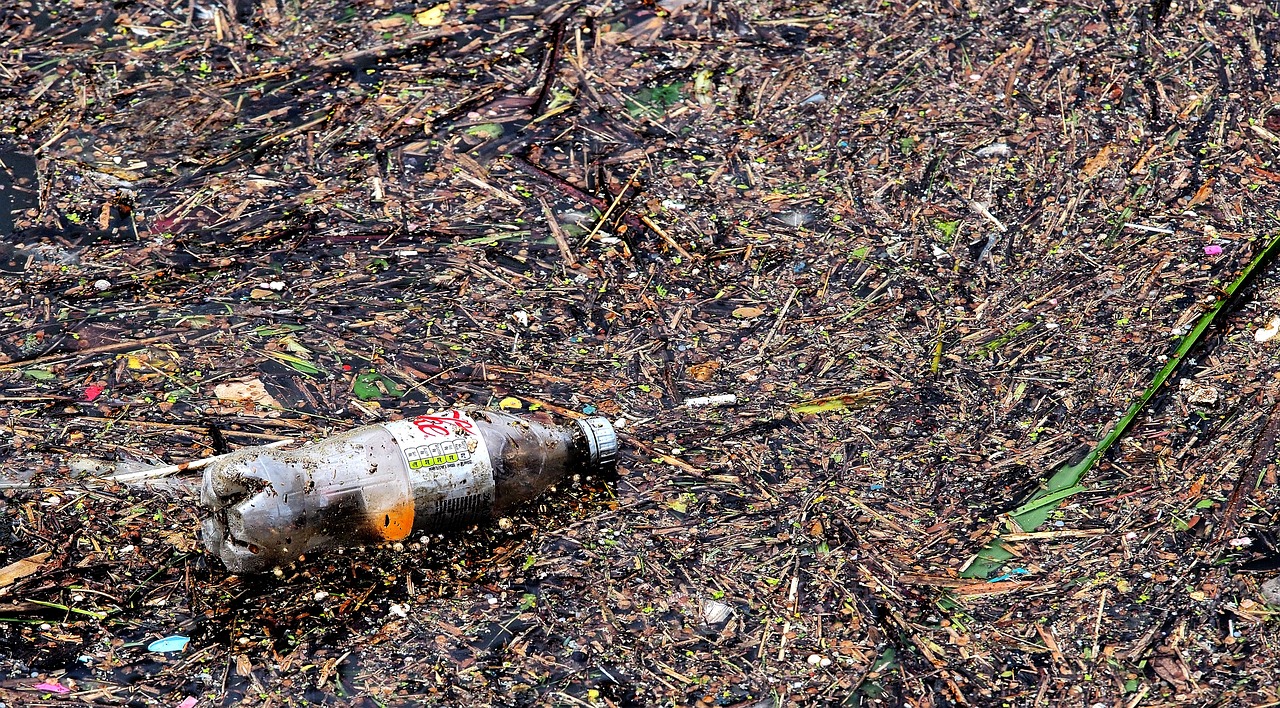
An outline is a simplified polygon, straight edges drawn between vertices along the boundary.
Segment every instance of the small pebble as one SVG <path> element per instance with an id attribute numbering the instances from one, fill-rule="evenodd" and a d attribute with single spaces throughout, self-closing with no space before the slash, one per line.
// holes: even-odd
<path id="1" fill-rule="evenodd" d="M 1280 605 L 1280 578 L 1272 578 L 1261 585 L 1261 596 L 1266 603 L 1272 605 Z"/>
<path id="2" fill-rule="evenodd" d="M 110 281 L 104 279 L 100 279 L 95 281 L 93 285 L 94 288 L 99 291 L 105 291 L 110 289 L 111 285 Z"/>
<path id="3" fill-rule="evenodd" d="M 1280 330 L 1280 317 L 1273 317 L 1267 327 L 1256 330 L 1254 334 L 1255 341 L 1259 343 L 1263 343 L 1268 341 L 1275 337 Z"/>
<path id="4" fill-rule="evenodd" d="M 807 659 L 807 663 L 813 666 L 818 666 L 822 663 L 823 657 L 817 654 L 810 654 Z"/>
<path id="5" fill-rule="evenodd" d="M 316 602 L 322 601 L 329 597 L 329 593 L 325 591 L 321 590 L 315 593 L 313 597 Z"/>
<path id="6" fill-rule="evenodd" d="M 503 517 L 499 519 L 498 524 L 499 528 L 504 531 L 508 531 L 512 529 L 514 525 L 513 521 L 507 517 Z"/>
<path id="7" fill-rule="evenodd" d="M 405 548 L 404 544 L 400 542 L 395 542 L 392 546 L 392 550 L 398 553 L 404 552 Z"/>

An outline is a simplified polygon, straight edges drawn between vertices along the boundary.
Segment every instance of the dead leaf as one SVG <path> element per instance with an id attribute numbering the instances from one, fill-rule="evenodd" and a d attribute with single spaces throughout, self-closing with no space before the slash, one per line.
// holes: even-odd
<path id="1" fill-rule="evenodd" d="M 415 21 L 420 25 L 426 27 L 437 27 L 443 24 L 446 14 L 450 8 L 450 3 L 447 2 L 436 5 L 430 8 L 418 11 L 414 15 Z"/>
<path id="2" fill-rule="evenodd" d="M 1192 208 L 1208 200 L 1212 193 L 1212 186 L 1215 180 L 1211 178 L 1204 183 L 1197 191 L 1188 204 L 1186 208 Z"/>
<path id="3" fill-rule="evenodd" d="M 656 40 L 661 34 L 664 22 L 663 18 L 659 16 L 652 16 L 624 30 L 605 33 L 600 35 L 601 41 L 617 45 L 631 42 L 650 43 Z"/>
<path id="4" fill-rule="evenodd" d="M 51 556 L 50 552 L 33 555 L 10 564 L 0 569 L 0 589 L 10 585 L 19 579 L 28 576 L 37 572 L 46 560 Z"/>
<path id="5" fill-rule="evenodd" d="M 712 361 L 691 365 L 687 370 L 688 376 L 695 380 L 705 382 L 712 380 L 716 372 L 721 366 L 719 362 Z"/>
<path id="6" fill-rule="evenodd" d="M 1092 178 L 1103 169 L 1111 162 L 1111 157 L 1114 151 L 1114 147 L 1109 144 L 1104 146 L 1095 156 L 1087 160 L 1082 169 L 1082 173 L 1086 179 Z"/>
<path id="7" fill-rule="evenodd" d="M 760 316 L 765 312 L 762 308 L 756 307 L 745 306 L 737 308 L 732 312 L 732 316 L 736 318 L 748 319 Z"/>
<path id="8" fill-rule="evenodd" d="M 180 551 L 189 553 L 195 550 L 197 546 L 196 540 L 191 534 L 181 531 L 168 533 L 163 535 L 164 540 L 175 548 Z"/>
<path id="9" fill-rule="evenodd" d="M 377 31 L 385 31 L 404 26 L 406 22 L 405 16 L 401 15 L 396 15 L 388 17 L 375 19 L 369 23 L 371 29 Z"/>
<path id="10" fill-rule="evenodd" d="M 220 400 L 238 405 L 219 412 L 234 412 L 241 406 L 250 411 L 261 409 L 265 412 L 276 412 L 282 407 L 267 391 L 261 380 L 255 378 L 247 381 L 236 381 L 220 384 L 214 388 L 214 394 Z"/>
<path id="11" fill-rule="evenodd" d="M 1154 671 L 1158 676 L 1172 685 L 1179 691 L 1184 692 L 1191 688 L 1190 673 L 1186 665 L 1173 650 L 1167 647 L 1162 647 L 1152 659 L 1151 664 Z"/>

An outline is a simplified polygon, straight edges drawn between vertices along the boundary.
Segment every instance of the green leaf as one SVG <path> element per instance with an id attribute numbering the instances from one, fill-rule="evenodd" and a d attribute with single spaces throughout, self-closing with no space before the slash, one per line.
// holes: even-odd
<path id="1" fill-rule="evenodd" d="M 663 115 L 668 107 L 680 101 L 683 96 L 678 84 L 668 84 L 650 88 L 642 88 L 627 99 L 632 105 L 627 109 L 634 118 L 646 114 Z"/>
<path id="2" fill-rule="evenodd" d="M 260 326 L 254 329 L 254 335 L 262 337 L 270 337 L 277 336 L 291 332 L 301 330 L 307 327 L 299 324 L 280 324 L 278 325 L 266 325 Z"/>
<path id="3" fill-rule="evenodd" d="M 1123 435 L 1145 406 L 1171 377 L 1191 349 L 1196 345 L 1224 307 L 1246 282 L 1280 251 L 1280 233 L 1270 238 L 1266 246 L 1249 263 L 1232 283 L 1226 287 L 1213 306 L 1202 315 L 1193 329 L 1180 342 L 1177 348 L 1138 399 L 1134 401 L 1124 415 L 1081 462 L 1060 468 L 1048 480 L 1043 488 L 1010 517 L 1018 527 L 1027 532 L 1033 531 L 1048 519 L 1065 495 L 1040 505 L 1033 502 L 1071 490 Z M 1001 538 L 997 537 L 978 553 L 961 575 L 967 578 L 987 578 L 1013 556 L 1004 546 Z"/>
<path id="4" fill-rule="evenodd" d="M 960 222 L 958 219 L 953 221 L 936 221 L 933 225 L 937 230 L 941 232 L 944 240 L 949 241 L 955 234 L 959 226 Z"/>
<path id="5" fill-rule="evenodd" d="M 324 371 L 311 362 L 294 355 L 283 352 L 275 351 L 265 351 L 264 354 L 271 358 L 287 365 L 302 373 L 312 375 L 319 374 Z"/>
<path id="6" fill-rule="evenodd" d="M 504 128 L 501 124 L 493 123 L 487 123 L 467 127 L 464 132 L 468 135 L 486 140 L 494 139 L 502 136 L 504 132 Z"/>
<path id="7" fill-rule="evenodd" d="M 397 398 L 404 395 L 404 391 L 397 387 L 394 381 L 376 372 L 358 374 L 353 382 L 352 392 L 361 400 L 368 401 L 381 398 L 385 395 L 393 398 Z"/>
<path id="8" fill-rule="evenodd" d="M 22 372 L 25 377 L 41 381 L 47 381 L 55 378 L 55 374 L 49 371 L 42 369 L 27 369 Z"/>

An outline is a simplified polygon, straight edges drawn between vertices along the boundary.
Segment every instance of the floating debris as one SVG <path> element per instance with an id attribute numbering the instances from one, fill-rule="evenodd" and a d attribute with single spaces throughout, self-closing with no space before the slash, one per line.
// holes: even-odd
<path id="1" fill-rule="evenodd" d="M 722 602 L 708 599 L 703 602 L 702 606 L 704 623 L 710 625 L 715 625 L 726 621 L 732 615 L 732 608 L 728 605 Z"/>
<path id="2" fill-rule="evenodd" d="M 977 156 L 982 157 L 1006 157 L 1012 154 L 1012 151 L 1008 144 L 1002 142 L 998 142 L 986 146 L 976 151 Z"/>
<path id="3" fill-rule="evenodd" d="M 155 641 L 148 645 L 148 650 L 152 652 L 159 653 L 181 652 L 185 649 L 190 640 L 187 636 L 173 635 Z"/>
<path id="4" fill-rule="evenodd" d="M 1254 336 L 1255 341 L 1259 343 L 1264 343 L 1275 337 L 1280 330 L 1280 316 L 1272 318 L 1268 325 L 1255 331 Z"/>
<path id="5" fill-rule="evenodd" d="M 736 405 L 738 403 L 736 394 L 724 394 L 712 396 L 687 398 L 684 405 L 688 408 L 713 407 L 723 407 Z"/>

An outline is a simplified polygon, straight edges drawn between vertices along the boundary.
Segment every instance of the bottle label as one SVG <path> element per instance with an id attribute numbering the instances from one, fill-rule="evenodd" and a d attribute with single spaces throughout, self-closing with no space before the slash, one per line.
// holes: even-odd
<path id="1" fill-rule="evenodd" d="M 494 495 L 494 474 L 490 456 L 476 423 L 462 411 L 452 410 L 443 413 L 424 415 L 383 424 L 399 445 L 407 464 L 415 502 L 415 528 L 420 529 L 453 527 L 483 520 L 491 513 Z"/>

